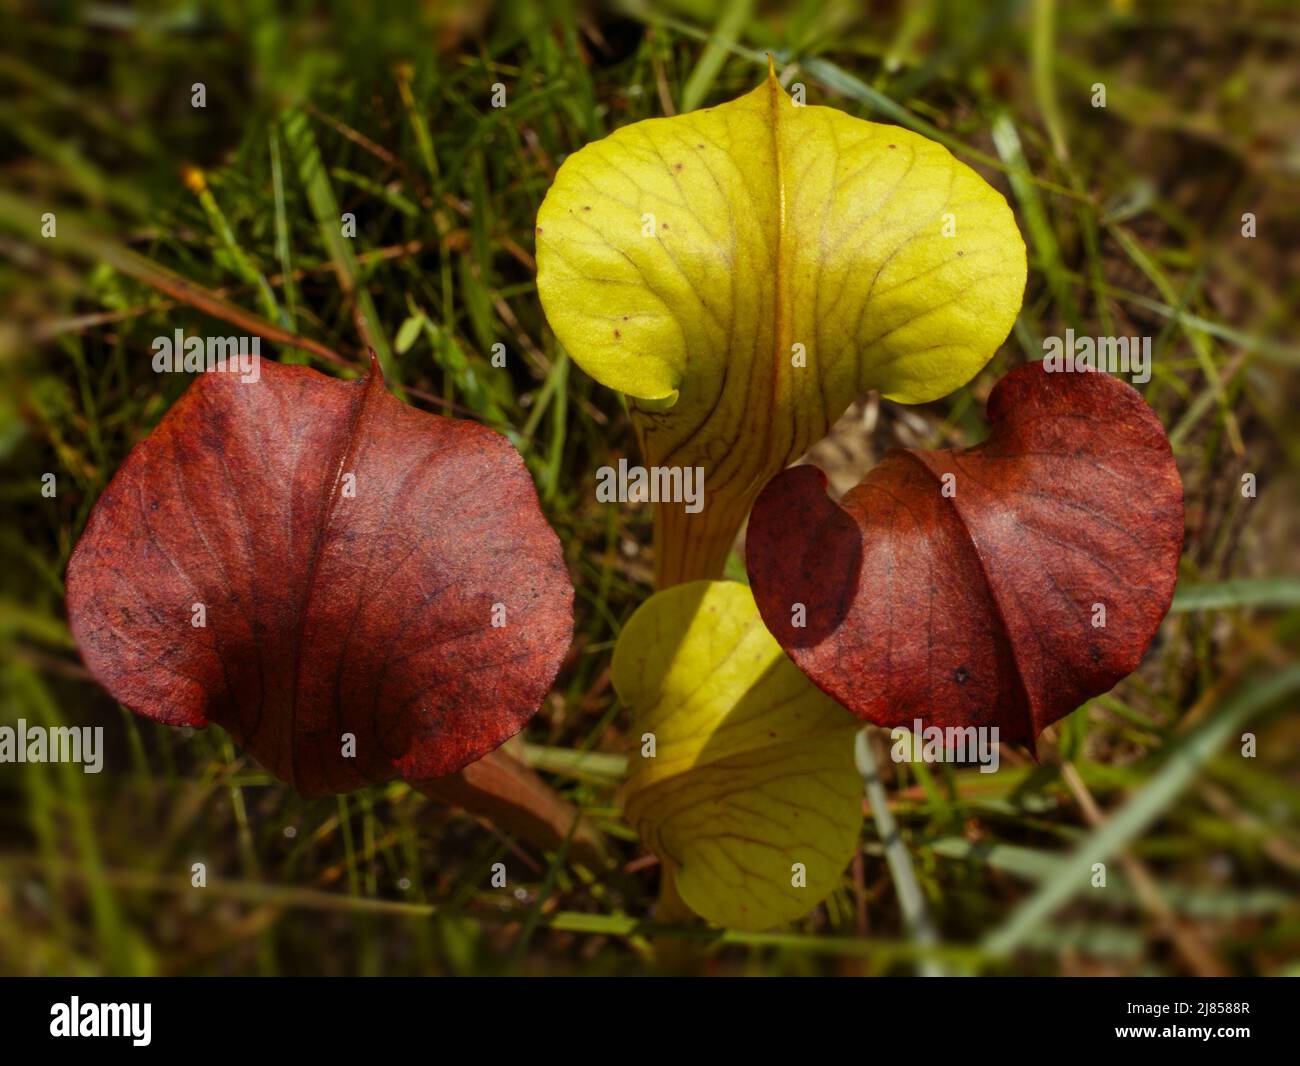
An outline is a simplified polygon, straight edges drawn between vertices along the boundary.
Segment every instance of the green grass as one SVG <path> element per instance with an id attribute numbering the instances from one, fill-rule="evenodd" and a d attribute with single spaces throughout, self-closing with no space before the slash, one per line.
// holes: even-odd
<path id="1" fill-rule="evenodd" d="M 58 23 L 29 11 L 3 16 L 0 70 L 0 293 L 0 451 L 8 564 L 0 578 L 0 719 L 106 726 L 109 771 L 94 777 L 67 766 L 0 766 L 0 973 L 640 973 L 660 969 L 747 973 L 1073 973 L 1294 972 L 1300 963 L 1300 733 L 1294 714 L 1300 614 L 1297 394 L 1300 359 L 1300 198 L 1295 196 L 1300 24 L 1287 4 L 1252 3 L 1229 18 L 1189 5 L 917 2 L 864 19 L 851 4 L 793 3 L 778 11 L 741 1 L 628 8 L 633 15 L 504 3 L 480 25 L 468 2 L 433 26 L 416 7 L 391 20 L 305 13 L 290 21 L 231 3 L 171 5 L 155 16 L 127 6 L 85 5 Z M 621 624 L 650 592 L 649 512 L 595 503 L 594 470 L 636 450 L 623 402 L 572 365 L 549 332 L 533 288 L 532 219 L 562 157 L 620 124 L 733 98 L 764 76 L 768 50 L 814 102 L 911 128 L 941 141 L 1007 193 L 1030 247 L 1030 284 L 1014 335 L 968 388 L 917 410 L 881 404 L 867 457 L 897 444 L 976 441 L 991 383 L 1062 330 L 1152 335 L 1156 370 L 1144 393 L 1170 433 L 1187 491 L 1188 536 L 1175 608 L 1139 672 L 1043 735 L 1038 762 L 1009 751 L 997 775 L 884 761 L 857 858 L 828 902 L 789 929 L 758 935 L 654 920 L 657 874 L 617 812 L 627 721 L 609 686 L 609 658 Z M 618 862 L 594 875 L 541 855 L 398 784 L 307 803 L 236 751 L 223 733 L 168 730 L 124 713 L 85 676 L 64 623 L 62 573 L 91 506 L 128 452 L 187 385 L 149 369 L 153 336 L 222 327 L 263 336 L 277 357 L 348 377 L 363 372 L 370 348 L 407 403 L 498 427 L 521 449 L 565 548 L 578 593 L 575 653 L 517 751 L 609 833 Z M 1092 862 L 1107 862 L 1112 892 L 1088 886 Z M 1245 729 L 1258 737 L 1254 760 L 1237 755 Z M 208 108 L 190 107 L 192 82 L 206 83 Z M 507 890 L 489 884 L 494 862 L 511 871 Z M 41 237 L 42 213 L 56 213 L 58 237 Z M 1105 110 L 1088 103 L 1095 81 L 1109 90 Z M 1245 211 L 1258 217 L 1257 238 L 1239 235 Z M 57 475 L 57 498 L 40 496 L 44 472 Z M 207 867 L 207 888 L 190 887 L 195 862 Z M 1258 496 L 1242 497 L 1241 475 L 1255 474 Z M 343 213 L 355 215 L 356 238 L 340 235 Z M 490 106 L 498 82 L 510 106 Z"/>

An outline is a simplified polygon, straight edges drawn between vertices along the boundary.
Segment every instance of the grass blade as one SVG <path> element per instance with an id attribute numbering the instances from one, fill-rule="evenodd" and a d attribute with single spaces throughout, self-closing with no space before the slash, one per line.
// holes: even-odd
<path id="1" fill-rule="evenodd" d="M 1180 584 L 1174 595 L 1171 612 L 1178 613 L 1206 610 L 1221 610 L 1239 607 L 1265 607 L 1286 608 L 1300 606 L 1300 577 L 1279 576 L 1253 579 L 1246 578 L 1200 584 Z"/>
<path id="2" fill-rule="evenodd" d="M 1174 742 L 1166 762 L 1132 797 L 1130 801 L 1081 842 L 1061 863 L 1054 875 L 1046 881 L 1012 913 L 1009 919 L 985 939 L 984 947 L 992 956 L 1007 956 L 1024 945 L 1057 910 L 1088 885 L 1093 863 L 1105 862 L 1157 820 L 1184 789 L 1190 785 L 1205 763 L 1238 728 L 1283 697 L 1300 689 L 1300 665 L 1294 665 L 1267 678 L 1243 684 L 1230 695 L 1217 714 Z"/>

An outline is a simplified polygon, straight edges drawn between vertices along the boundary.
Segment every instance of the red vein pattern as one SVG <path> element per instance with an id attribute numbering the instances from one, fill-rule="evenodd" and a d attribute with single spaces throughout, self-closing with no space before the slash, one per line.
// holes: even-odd
<path id="1" fill-rule="evenodd" d="M 747 566 L 756 601 L 770 631 L 809 678 L 860 718 L 880 725 L 999 726 L 1001 740 L 1030 744 L 1045 727 L 1112 686 L 1139 664 L 1171 602 L 1183 537 L 1183 493 L 1171 448 L 1158 420 L 1139 394 L 1117 378 L 1097 373 L 1052 374 L 1036 362 L 1012 371 L 994 388 L 987 409 L 992 431 L 985 442 L 966 450 L 892 451 L 837 505 L 827 497 L 825 474 L 809 466 L 788 469 L 768 483 L 755 505 L 747 536 Z"/>
<path id="2" fill-rule="evenodd" d="M 88 669 L 116 699 L 143 716 L 174 725 L 220 724 L 270 771 L 309 796 L 343 792 L 398 776 L 418 782 L 455 772 L 500 746 L 537 711 L 571 642 L 573 591 L 558 539 L 541 513 L 533 483 L 519 455 L 504 437 L 476 424 L 415 411 L 387 392 L 376 364 L 365 379 L 346 383 L 311 370 L 262 360 L 260 381 L 247 383 L 230 373 L 202 374 L 148 437 L 134 449 L 100 498 L 68 566 L 67 603 L 71 627 Z M 344 755 L 343 734 L 355 736 L 355 756 Z M 206 625 L 195 626 L 194 604 L 202 604 Z"/>

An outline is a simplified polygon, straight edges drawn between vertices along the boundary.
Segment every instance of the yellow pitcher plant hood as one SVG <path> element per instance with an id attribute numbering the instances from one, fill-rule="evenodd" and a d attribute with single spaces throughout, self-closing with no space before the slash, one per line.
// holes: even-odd
<path id="1" fill-rule="evenodd" d="M 740 583 L 697 581 L 659 592 L 640 607 L 621 632 L 613 660 L 611 680 L 629 710 L 636 742 L 625 797 L 625 818 L 663 863 L 663 876 L 674 878 L 677 894 L 695 913 L 722 926 L 758 931 L 787 923 L 812 909 L 835 888 L 857 845 L 862 813 L 862 785 L 852 756 L 856 719 L 805 679 L 765 628 L 749 588 Z"/>
<path id="2" fill-rule="evenodd" d="M 537 216 L 538 292 L 555 335 L 579 365 L 600 382 L 629 396 L 646 465 L 703 467 L 707 503 L 699 515 L 660 503 L 655 526 L 659 584 L 720 575 L 730 544 L 764 483 L 818 441 L 858 395 L 871 389 L 904 404 L 934 400 L 965 384 L 983 367 L 1011 329 L 1022 299 L 1026 270 L 1024 244 L 1005 198 L 941 145 L 899 127 L 867 122 L 832 108 L 797 104 L 770 71 L 763 85 L 732 102 L 682 115 L 636 122 L 582 148 L 563 162 Z"/>

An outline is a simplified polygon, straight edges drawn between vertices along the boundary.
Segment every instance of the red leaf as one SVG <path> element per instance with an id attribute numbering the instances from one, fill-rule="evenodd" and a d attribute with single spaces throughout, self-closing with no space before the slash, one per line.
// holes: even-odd
<path id="1" fill-rule="evenodd" d="M 769 482 L 754 507 L 747 536 L 747 567 L 757 603 L 771 632 L 810 679 L 856 715 L 877 725 L 998 726 L 1002 740 L 1030 743 L 1046 726 L 1110 687 L 1137 667 L 1171 601 L 1183 534 L 1182 487 L 1167 438 L 1154 414 L 1135 390 L 1105 373 L 1049 374 L 1037 362 L 1008 373 L 989 397 L 990 437 L 966 450 L 892 451 L 837 506 L 825 495 L 826 475 L 812 466 L 790 468 Z M 806 628 L 793 625 L 798 602 L 806 605 Z M 1105 606 L 1104 626 L 1094 626 L 1096 603 Z M 948 473 L 956 494 L 942 494 Z"/>
<path id="2" fill-rule="evenodd" d="M 364 380 L 344 383 L 305 368 L 261 361 L 261 380 L 250 384 L 229 373 L 202 374 L 152 432 L 134 449 L 99 500 L 68 566 L 67 597 L 71 627 L 89 670 L 118 700 L 143 716 L 174 725 L 221 724 L 270 771 L 312 797 L 396 777 L 422 781 L 457 771 L 502 744 L 535 714 L 572 639 L 572 588 L 557 538 L 540 511 L 534 487 L 518 453 L 502 436 L 479 425 L 415 411 L 388 394 L 376 364 Z M 355 758 L 343 757 L 343 734 L 355 736 Z M 505 625 L 494 627 L 494 604 L 503 604 Z M 195 627 L 195 604 L 203 604 L 206 626 Z"/>

